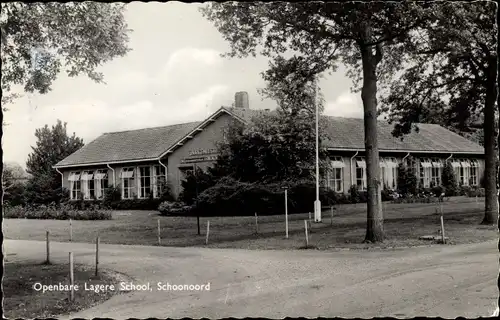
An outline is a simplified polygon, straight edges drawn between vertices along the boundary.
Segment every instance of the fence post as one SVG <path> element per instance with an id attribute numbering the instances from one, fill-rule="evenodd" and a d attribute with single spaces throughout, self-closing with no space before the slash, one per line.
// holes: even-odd
<path id="1" fill-rule="evenodd" d="M 256 234 L 258 234 L 258 219 L 257 212 L 255 212 L 255 220 Z"/>
<path id="2" fill-rule="evenodd" d="M 333 213 L 334 209 L 332 205 L 331 207 L 331 226 L 333 226 L 333 219 L 334 211 Z"/>
<path id="3" fill-rule="evenodd" d="M 286 218 L 285 225 L 286 237 L 288 240 L 288 214 L 287 197 L 287 189 L 285 189 L 285 220 Z"/>
<path id="4" fill-rule="evenodd" d="M 98 274 L 99 257 L 99 248 L 100 238 L 101 237 L 97 236 L 96 241 L 96 250 L 95 267 L 95 276 L 99 275 Z"/>
<path id="5" fill-rule="evenodd" d="M 445 237 L 444 224 L 444 220 L 442 215 L 440 216 L 441 226 L 441 231 L 442 243 L 445 244 Z"/>
<path id="6" fill-rule="evenodd" d="M 207 221 L 207 225 L 206 240 L 206 244 L 208 244 L 209 234 L 210 221 Z"/>
<path id="7" fill-rule="evenodd" d="M 50 264 L 50 252 L 49 235 L 49 231 L 46 231 L 46 264 Z"/>
<path id="8" fill-rule="evenodd" d="M 70 271 L 69 269 L 70 283 L 70 291 L 69 300 L 72 302 L 74 299 L 74 272 L 73 267 L 74 269 L 73 260 L 73 252 L 69 252 L 69 265 Z"/>
<path id="9" fill-rule="evenodd" d="M 72 242 L 72 220 L 70 217 L 69 221 L 69 225 L 70 231 L 69 230 L 70 234 L 70 242 Z"/>
<path id="10" fill-rule="evenodd" d="M 157 233 L 158 241 L 158 245 L 161 245 L 161 234 L 160 219 L 158 219 L 157 222 Z"/>
<path id="11" fill-rule="evenodd" d="M 304 220 L 305 230 L 306 246 L 307 249 L 308 247 L 309 240 L 308 237 L 308 221 L 306 220 Z"/>

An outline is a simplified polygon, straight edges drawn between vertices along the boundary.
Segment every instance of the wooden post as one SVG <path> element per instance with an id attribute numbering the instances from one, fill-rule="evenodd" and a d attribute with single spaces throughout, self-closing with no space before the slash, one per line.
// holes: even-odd
<path id="1" fill-rule="evenodd" d="M 46 231 L 46 264 L 50 264 L 50 252 L 49 235 L 49 231 Z"/>
<path id="2" fill-rule="evenodd" d="M 198 235 L 199 235 L 201 234 L 200 229 L 200 218 L 201 217 L 197 216 L 197 227 Z"/>
<path id="3" fill-rule="evenodd" d="M 99 275 L 98 274 L 99 257 L 99 248 L 100 238 L 101 237 L 97 236 L 96 241 L 96 250 L 95 267 L 95 276 Z"/>
<path id="4" fill-rule="evenodd" d="M 286 237 L 288 240 L 288 214 L 287 197 L 287 189 L 285 189 L 285 220 L 286 218 L 285 225 Z"/>
<path id="5" fill-rule="evenodd" d="M 158 241 L 158 245 L 161 245 L 161 234 L 160 219 L 158 219 L 157 224 L 157 233 Z"/>
<path id="6" fill-rule="evenodd" d="M 208 244 L 209 234 L 210 221 L 207 221 L 207 225 L 206 238 L 206 244 Z"/>
<path id="7" fill-rule="evenodd" d="M 73 260 L 73 252 L 69 252 L 69 265 L 70 271 L 69 269 L 70 285 L 70 289 L 69 300 L 72 302 L 74 299 L 74 272 L 73 267 L 74 269 Z"/>
<path id="8" fill-rule="evenodd" d="M 308 221 L 306 220 L 304 220 L 305 230 L 306 246 L 307 249 L 308 247 L 309 240 L 308 237 Z"/>
<path id="9" fill-rule="evenodd" d="M 441 224 L 441 231 L 442 243 L 445 244 L 445 238 L 444 223 L 443 217 L 442 214 L 440 218 Z"/>
<path id="10" fill-rule="evenodd" d="M 258 219 L 257 212 L 255 212 L 255 220 L 256 234 L 258 233 Z"/>
<path id="11" fill-rule="evenodd" d="M 69 230 L 70 228 L 69 232 L 70 242 L 72 242 L 72 220 L 70 217 L 69 222 Z"/>
<path id="12" fill-rule="evenodd" d="M 334 209 L 332 205 L 331 207 L 331 226 L 333 226 L 333 219 L 334 211 L 333 213 Z"/>

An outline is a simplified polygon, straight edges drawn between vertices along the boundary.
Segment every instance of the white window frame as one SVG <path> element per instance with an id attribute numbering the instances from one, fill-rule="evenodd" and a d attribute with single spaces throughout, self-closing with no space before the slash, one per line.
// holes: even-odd
<path id="1" fill-rule="evenodd" d="M 93 200 L 95 197 L 95 188 L 94 175 L 94 171 L 92 170 L 84 170 L 81 176 L 81 188 L 83 195 L 83 199 L 86 200 Z"/>
<path id="2" fill-rule="evenodd" d="M 429 188 L 430 186 L 431 179 L 432 175 L 432 162 L 430 159 L 426 158 L 422 158 L 421 160 L 420 158 L 420 178 L 419 180 L 422 188 Z"/>
<path id="3" fill-rule="evenodd" d="M 356 157 L 355 162 L 355 184 L 358 188 L 358 190 L 362 191 L 366 191 L 367 182 L 366 173 L 366 162 L 364 157 Z M 361 177 L 358 176 L 358 169 L 359 169 L 361 173 Z M 361 182 L 361 188 L 359 184 L 357 183 Z"/>
<path id="4" fill-rule="evenodd" d="M 458 176 L 459 184 L 459 185 L 464 186 L 468 186 L 469 184 L 470 170 L 470 164 L 469 160 L 463 159 L 460 160 L 459 178 Z"/>
<path id="5" fill-rule="evenodd" d="M 72 171 L 74 172 L 70 172 L 68 179 L 68 180 L 70 184 L 70 199 L 73 200 L 79 200 L 81 192 L 81 182 L 80 178 L 81 176 L 81 172 L 79 171 Z"/>
<path id="6" fill-rule="evenodd" d="M 135 187 L 134 183 L 135 177 L 135 168 L 133 167 L 125 167 L 121 169 L 120 180 L 121 178 L 121 195 L 122 199 L 126 200 L 127 199 L 133 199 L 134 195 L 134 191 Z M 125 187 L 125 180 L 127 180 L 127 187 Z M 127 190 L 127 197 L 125 197 L 125 190 Z M 129 173 L 132 172 L 131 174 Z"/>
<path id="7" fill-rule="evenodd" d="M 344 169 L 345 165 L 343 161 L 343 157 L 337 156 L 332 158 L 331 165 L 331 169 L 332 171 L 331 176 L 328 172 L 327 177 L 327 187 L 332 189 L 335 192 L 339 193 L 343 193 L 344 191 L 343 185 L 344 179 Z M 340 172 L 340 178 L 337 178 L 337 173 Z"/>
<path id="8" fill-rule="evenodd" d="M 469 177 L 470 185 L 473 186 L 478 186 L 478 176 L 479 164 L 477 160 L 476 159 L 472 159 L 471 161 L 470 159 L 470 173 Z M 473 173 L 474 171 L 474 175 Z"/>
<path id="9" fill-rule="evenodd" d="M 389 158 L 380 158 L 379 162 L 380 172 L 380 177 L 383 185 L 385 189 L 386 187 L 391 190 L 397 190 L 397 173 L 398 163 L 397 158 L 391 157 Z"/>
<path id="10" fill-rule="evenodd" d="M 96 199 L 103 199 L 104 197 L 105 192 L 107 188 L 108 176 L 108 170 L 106 169 L 97 169 L 94 175 L 94 181 L 95 195 Z"/>
<path id="11" fill-rule="evenodd" d="M 149 196 L 153 191 L 153 173 L 152 166 L 139 166 L 137 169 L 138 191 L 138 198 L 141 199 L 145 199 L 149 198 Z M 146 194 L 147 188 L 148 187 L 144 185 L 146 181 L 146 178 L 149 178 L 149 192 L 150 193 Z M 149 175 L 147 176 L 143 176 L 142 171 L 140 170 L 145 169 L 149 170 Z"/>
<path id="12" fill-rule="evenodd" d="M 443 162 L 439 159 L 432 159 L 431 179 L 431 183 L 434 183 L 435 186 L 439 186 L 443 183 L 441 181 L 442 171 L 444 166 Z"/>

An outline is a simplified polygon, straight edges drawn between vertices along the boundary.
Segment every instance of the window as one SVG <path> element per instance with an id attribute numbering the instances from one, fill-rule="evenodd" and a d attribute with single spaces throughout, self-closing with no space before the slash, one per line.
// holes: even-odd
<path id="1" fill-rule="evenodd" d="M 68 178 L 68 180 L 70 183 L 70 199 L 73 200 L 77 200 L 81 198 L 80 195 L 81 189 L 80 172 L 70 172 L 70 174 Z"/>
<path id="2" fill-rule="evenodd" d="M 100 169 L 98 170 L 97 170 L 94 176 L 95 191 L 95 195 L 97 199 L 103 199 L 105 191 L 108 187 L 108 174 L 106 169 Z"/>
<path id="3" fill-rule="evenodd" d="M 134 183 L 134 168 L 122 168 L 121 172 L 122 188 L 122 199 L 130 199 L 133 197 Z"/>
<path id="4" fill-rule="evenodd" d="M 458 182 L 459 182 L 459 178 L 461 173 L 460 170 L 461 166 L 461 162 L 457 160 L 453 160 L 452 159 L 451 164 L 454 170 L 454 174 Z"/>
<path id="5" fill-rule="evenodd" d="M 469 161 L 464 159 L 460 160 L 460 165 L 459 184 L 462 185 L 469 185 L 470 169 L 471 166 Z"/>
<path id="6" fill-rule="evenodd" d="M 432 162 L 428 159 L 421 159 L 420 162 L 420 186 L 425 188 L 429 188 L 430 187 L 432 172 Z"/>
<path id="7" fill-rule="evenodd" d="M 166 172 L 165 168 L 161 165 L 157 165 L 155 166 L 154 167 L 154 175 L 153 192 L 153 196 L 154 198 L 158 198 L 160 197 L 162 192 L 166 185 Z"/>
<path id="8" fill-rule="evenodd" d="M 81 187 L 83 195 L 83 199 L 88 200 L 94 199 L 95 197 L 95 192 L 94 194 L 95 189 L 94 182 L 94 172 L 92 171 L 83 171 L 83 173 L 81 176 L 82 185 Z"/>
<path id="9" fill-rule="evenodd" d="M 227 143 L 228 141 L 229 129 L 230 128 L 226 127 L 222 129 L 222 137 L 223 143 Z"/>
<path id="10" fill-rule="evenodd" d="M 477 161 L 478 160 L 471 160 L 470 163 L 470 170 L 469 185 L 473 186 L 477 186 L 478 185 L 478 181 L 477 177 L 479 165 Z"/>
<path id="11" fill-rule="evenodd" d="M 141 198 L 147 198 L 150 196 L 152 189 L 152 182 L 151 167 L 149 166 L 145 166 L 143 167 L 139 167 L 138 173 L 139 189 L 139 193 L 138 197 Z"/>
<path id="12" fill-rule="evenodd" d="M 366 163 L 364 158 L 360 157 L 356 159 L 356 186 L 357 186 L 359 190 L 366 190 Z"/>
<path id="13" fill-rule="evenodd" d="M 334 157 L 332 162 L 331 160 L 332 173 L 330 174 L 329 175 L 328 179 L 327 186 L 332 189 L 336 192 L 343 192 L 343 169 L 345 165 L 342 159 L 342 157 Z"/>
<path id="14" fill-rule="evenodd" d="M 437 186 L 441 185 L 441 179 L 443 163 L 438 159 L 434 159 L 432 160 L 431 179 L 431 185 L 433 186 Z"/>
<path id="15" fill-rule="evenodd" d="M 397 183 L 397 171 L 398 163 L 395 158 L 380 158 L 380 178 L 383 184 L 384 188 L 393 190 L 396 189 Z"/>

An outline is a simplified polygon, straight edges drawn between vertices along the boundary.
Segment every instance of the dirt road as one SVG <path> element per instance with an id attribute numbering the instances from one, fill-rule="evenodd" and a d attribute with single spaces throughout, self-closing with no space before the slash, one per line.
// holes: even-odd
<path id="1" fill-rule="evenodd" d="M 495 240 L 481 244 L 431 247 L 386 251 L 252 251 L 228 249 L 183 248 L 112 245 L 101 245 L 100 263 L 103 267 L 127 274 L 134 279 L 134 284 L 150 284 L 151 291 L 134 291 L 114 297 L 99 306 L 67 316 L 73 318 L 107 317 L 116 319 L 157 317 L 190 318 L 256 317 L 281 318 L 286 316 L 301 317 L 358 317 L 365 318 L 387 316 L 404 318 L 418 316 L 453 318 L 460 316 L 471 317 L 488 316 L 496 308 L 498 264 L 498 252 Z M 45 256 L 45 243 L 40 241 L 4 240 L 4 253 L 8 263 L 13 261 L 42 262 Z M 75 263 L 94 264 L 94 245 L 81 243 L 51 243 L 52 260 L 58 263 L 66 263 L 69 250 L 75 253 Z M 157 282 L 181 285 L 210 284 L 210 291 L 158 291 Z"/>

